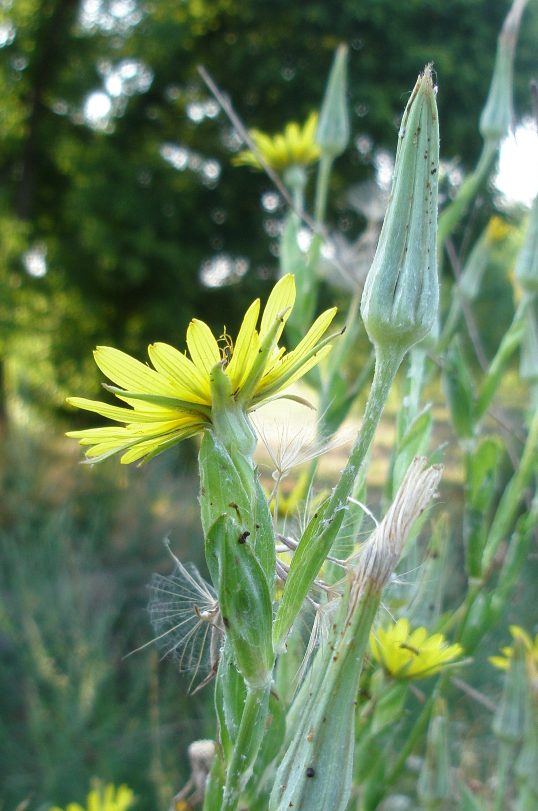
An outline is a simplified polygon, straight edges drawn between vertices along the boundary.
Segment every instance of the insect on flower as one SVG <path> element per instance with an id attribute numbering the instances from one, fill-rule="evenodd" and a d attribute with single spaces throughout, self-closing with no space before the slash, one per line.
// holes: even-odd
<path id="1" fill-rule="evenodd" d="M 381 664 L 385 671 L 394 678 L 403 680 L 424 678 L 435 674 L 454 663 L 463 651 L 459 644 L 450 645 L 440 633 L 429 635 L 427 629 L 422 627 L 411 630 L 409 622 L 406 618 L 402 618 L 387 628 L 380 628 L 370 633 L 370 648 L 374 659 Z"/>
<path id="2" fill-rule="evenodd" d="M 337 310 L 331 307 L 319 316 L 296 347 L 289 352 L 277 345 L 295 301 L 295 280 L 290 273 L 277 282 L 260 317 L 261 304 L 258 298 L 249 306 L 234 343 L 226 331 L 217 341 L 208 325 L 197 319 L 191 320 L 186 337 L 188 355 L 165 343 L 154 343 L 147 348 L 153 368 L 112 347 L 98 347 L 94 354 L 97 365 L 114 384 L 104 386 L 128 407 L 78 397 L 68 398 L 68 402 L 81 409 L 94 412 L 122 424 L 67 432 L 87 447 L 86 460 L 93 463 L 120 452 L 122 464 L 148 460 L 170 447 L 211 427 L 214 419 L 212 383 L 216 369 L 220 369 L 228 379 L 235 405 L 247 413 L 262 403 L 283 395 L 282 390 L 298 380 L 325 357 L 330 350 L 333 336 L 325 336 Z"/>
<path id="3" fill-rule="evenodd" d="M 173 573 L 166 576 L 154 573 L 149 585 L 151 594 L 148 606 L 151 624 L 157 635 L 134 652 L 142 649 L 155 642 L 163 653 L 162 659 L 171 655 L 177 660 L 179 671 L 192 674 L 188 689 L 192 693 L 197 692 L 214 677 L 217 669 L 222 638 L 224 631 L 219 606 L 214 589 L 203 578 L 193 563 L 184 564 L 171 552 L 168 539 L 166 545 L 175 565 Z M 198 676 L 204 674 L 204 679 L 192 690 Z"/>

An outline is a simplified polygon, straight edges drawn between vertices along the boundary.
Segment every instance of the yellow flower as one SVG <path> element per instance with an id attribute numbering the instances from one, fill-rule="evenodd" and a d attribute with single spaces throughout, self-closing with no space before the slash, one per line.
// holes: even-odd
<path id="1" fill-rule="evenodd" d="M 287 124 L 283 133 L 276 134 L 272 137 L 258 130 L 250 130 L 250 135 L 258 151 L 266 164 L 279 173 L 292 166 L 306 166 L 316 161 L 320 155 L 320 149 L 316 143 L 315 138 L 318 116 L 314 111 L 307 119 L 302 129 L 295 121 Z M 232 162 L 236 165 L 247 165 L 261 170 L 263 167 L 257 154 L 249 149 L 239 153 Z"/>
<path id="2" fill-rule="evenodd" d="M 439 633 L 429 636 L 426 628 L 420 627 L 411 632 L 408 620 L 403 617 L 390 627 L 385 629 L 380 628 L 370 633 L 370 646 L 373 657 L 379 662 L 388 674 L 397 679 L 416 679 L 428 677 L 440 671 L 445 666 L 461 654 L 463 650 L 459 644 L 448 645 L 443 635 Z"/>
<path id="3" fill-rule="evenodd" d="M 487 238 L 490 243 L 502 242 L 511 232 L 512 228 L 508 222 L 498 216 L 494 215 L 489 220 L 486 230 Z"/>
<path id="4" fill-rule="evenodd" d="M 87 796 L 86 806 L 83 808 L 79 803 L 70 803 L 66 806 L 65 811 L 126 811 L 132 804 L 134 799 L 134 795 L 131 789 L 124 785 L 120 785 L 117 789 L 111 784 L 108 784 L 103 788 L 99 783 L 96 788 L 92 789 Z M 49 811 L 62 811 L 64 810 L 54 805 Z"/>
<path id="5" fill-rule="evenodd" d="M 130 407 L 124 407 L 77 397 L 68 398 L 68 402 L 76 407 L 94 412 L 124 425 L 73 431 L 67 435 L 79 439 L 81 445 L 90 446 L 86 453 L 87 461 L 99 461 L 117 452 L 122 452 L 121 462 L 127 464 L 140 459 L 147 460 L 180 441 L 202 431 L 212 424 L 211 372 L 219 364 L 230 381 L 234 400 L 245 412 L 275 396 L 285 387 L 299 379 L 330 351 L 330 337 L 322 338 L 334 317 L 337 308 L 327 310 L 319 316 L 295 349 L 289 352 L 277 345 L 295 301 L 295 280 L 290 273 L 279 281 L 272 290 L 262 315 L 259 330 L 260 299 L 255 300 L 247 309 L 234 346 L 227 334 L 217 340 L 204 322 L 193 319 L 188 327 L 186 339 L 189 356 L 164 343 L 154 343 L 147 348 L 153 368 L 114 348 L 98 347 L 94 354 L 97 366 L 116 386 L 104 386 Z"/>
<path id="6" fill-rule="evenodd" d="M 513 625 L 509 629 L 513 639 L 520 639 L 523 644 L 529 668 L 534 670 L 538 670 L 538 633 L 533 640 L 526 631 L 520 627 Z M 506 646 L 501 649 L 502 656 L 497 656 L 489 657 L 489 662 L 496 667 L 504 670 L 508 669 L 514 651 L 512 646 Z"/>

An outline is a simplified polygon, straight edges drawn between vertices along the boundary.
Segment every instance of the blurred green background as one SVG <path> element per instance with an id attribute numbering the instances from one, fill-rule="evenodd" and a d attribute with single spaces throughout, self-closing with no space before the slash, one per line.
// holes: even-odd
<path id="1" fill-rule="evenodd" d="M 277 270 L 276 246 L 283 205 L 266 176 L 230 165 L 240 140 L 199 77 L 197 65 L 204 65 L 235 106 L 245 125 L 275 132 L 289 119 L 302 120 L 319 104 L 335 47 L 343 41 L 350 45 L 350 106 L 354 141 L 335 169 L 330 224 L 354 240 L 366 222 L 347 200 L 349 186 L 373 177 L 378 149 L 394 150 L 399 117 L 419 69 L 432 60 L 438 73 L 443 158 L 455 160 L 462 171 L 472 166 L 480 151 L 477 122 L 488 90 L 498 32 L 509 5 L 505 0 L 408 0 L 388 0 L 290 3 L 283 0 L 1 0 L 0 9 L 0 439 L 2 591 L 0 609 L 0 810 L 82 801 L 91 776 L 130 784 L 140 798 L 140 811 L 166 807 L 167 797 L 188 777 L 184 750 L 192 738 L 212 735 L 211 714 L 203 695 L 185 699 L 185 685 L 172 666 L 147 650 L 125 660 L 124 655 L 150 638 L 145 587 L 152 571 L 171 569 L 160 540 L 168 534 L 182 560 L 201 558 L 193 448 L 188 445 L 140 470 L 123 470 L 114 460 L 94 470 L 78 466 L 79 450 L 62 437 L 63 429 L 89 423 L 63 405 L 67 393 L 94 397 L 100 389 L 90 350 L 97 344 L 110 344 L 143 358 L 149 341 L 162 340 L 181 346 L 186 325 L 193 314 L 233 334 L 247 302 L 268 290 Z M 517 52 L 515 99 L 518 118 L 530 113 L 529 79 L 536 66 L 538 8 L 529 4 Z M 512 315 L 506 280 L 495 275 L 489 301 L 499 308 L 496 318 L 487 306 L 483 320 L 501 331 Z M 492 207 L 486 193 L 477 228 L 486 220 Z"/>

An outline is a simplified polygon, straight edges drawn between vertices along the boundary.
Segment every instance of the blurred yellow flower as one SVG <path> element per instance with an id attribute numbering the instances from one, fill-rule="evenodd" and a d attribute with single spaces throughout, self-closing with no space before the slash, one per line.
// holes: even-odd
<path id="1" fill-rule="evenodd" d="M 154 369 L 116 349 L 99 346 L 94 353 L 96 364 L 109 379 L 119 386 L 104 386 L 130 407 L 123 407 L 78 397 L 67 398 L 69 403 L 79 408 L 94 412 L 124 425 L 72 431 L 66 435 L 79 439 L 81 445 L 90 446 L 86 453 L 87 461 L 96 462 L 118 452 L 122 453 L 121 462 L 125 464 L 142 459 L 146 461 L 174 444 L 207 428 L 212 423 L 212 398 L 211 389 L 212 371 L 219 364 L 229 381 L 234 400 L 246 412 L 277 394 L 285 387 L 296 381 L 320 361 L 330 350 L 330 337 L 322 338 L 334 317 L 337 308 L 330 308 L 320 315 L 294 350 L 287 352 L 278 342 L 295 301 L 295 280 L 289 273 L 279 281 L 272 290 L 262 315 L 259 330 L 260 299 L 255 300 L 247 310 L 234 345 L 226 333 L 217 340 L 205 322 L 193 319 L 188 327 L 186 339 L 190 357 L 171 346 L 163 343 L 154 343 L 147 348 Z"/>
<path id="2" fill-rule="evenodd" d="M 528 666 L 534 669 L 538 669 L 538 633 L 532 641 L 532 637 L 521 627 L 513 625 L 509 628 L 512 638 L 515 640 L 520 639 L 523 645 L 526 655 Z M 508 669 L 514 650 L 512 646 L 506 646 L 501 649 L 501 655 L 489 657 L 489 662 L 496 667 L 504 670 Z"/>
<path id="3" fill-rule="evenodd" d="M 388 674 L 397 679 L 418 679 L 428 677 L 438 672 L 460 655 L 464 651 L 459 644 L 448 645 L 443 634 L 438 633 L 428 636 L 427 628 L 419 627 L 411 632 L 408 620 L 403 618 L 388 628 L 378 628 L 370 633 L 370 649 L 375 660 L 380 663 Z"/>
<path id="4" fill-rule="evenodd" d="M 295 121 L 287 124 L 283 133 L 276 134 L 272 137 L 254 128 L 249 133 L 260 155 L 265 163 L 277 172 L 281 172 L 292 166 L 306 166 L 316 161 L 320 155 L 320 150 L 315 140 L 318 117 L 314 111 L 307 119 L 302 128 Z M 262 171 L 263 167 L 258 156 L 254 151 L 246 150 L 239 153 L 233 160 L 234 165 L 247 165 Z"/>
<path id="5" fill-rule="evenodd" d="M 487 238 L 490 243 L 494 243 L 502 241 L 510 234 L 513 229 L 511 225 L 507 221 L 496 215 L 493 215 L 489 221 L 486 230 Z"/>
<path id="6" fill-rule="evenodd" d="M 134 800 L 134 793 L 125 785 L 121 785 L 117 788 L 111 784 L 103 786 L 99 784 L 88 793 L 85 808 L 77 803 L 69 803 L 64 810 L 56 806 L 52 807 L 49 811 L 126 811 L 132 804 Z"/>

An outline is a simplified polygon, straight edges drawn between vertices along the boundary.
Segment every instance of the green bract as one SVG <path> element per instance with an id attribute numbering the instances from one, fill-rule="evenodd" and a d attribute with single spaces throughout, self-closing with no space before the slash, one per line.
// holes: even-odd
<path id="1" fill-rule="evenodd" d="M 274 659 L 271 640 L 272 606 L 267 579 L 248 542 L 250 533 L 244 529 L 229 515 L 222 515 L 215 523 L 208 535 L 207 546 L 214 549 L 219 571 L 219 602 L 224 626 L 233 651 L 235 664 L 249 686 L 257 687 L 266 685 L 271 673 Z"/>

